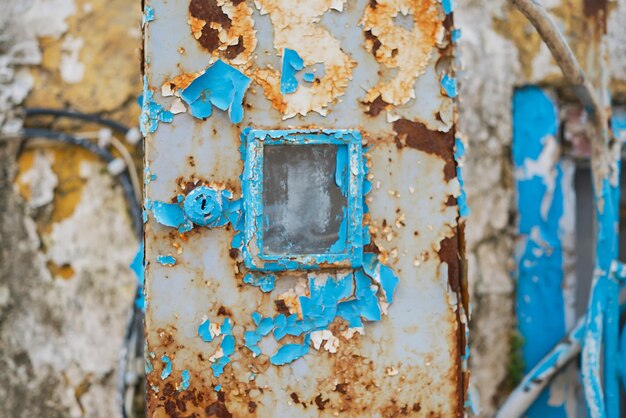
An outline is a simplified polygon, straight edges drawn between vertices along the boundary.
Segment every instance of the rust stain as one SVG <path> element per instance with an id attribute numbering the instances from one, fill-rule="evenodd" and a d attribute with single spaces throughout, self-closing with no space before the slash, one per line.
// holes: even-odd
<path id="1" fill-rule="evenodd" d="M 195 72 L 193 73 L 188 73 L 180 74 L 165 82 L 163 84 L 161 88 L 162 94 L 164 96 L 170 96 L 173 94 L 177 94 L 179 90 L 183 90 L 191 84 L 201 73 Z"/>
<path id="2" fill-rule="evenodd" d="M 374 55 L 377 61 L 389 69 L 398 69 L 397 75 L 389 81 L 381 81 L 368 91 L 365 98 L 365 103 L 372 103 L 380 96 L 387 104 L 402 105 L 415 98 L 414 88 L 417 78 L 424 72 L 430 61 L 434 47 L 443 39 L 444 29 L 438 2 L 431 0 L 372 0 L 366 8 L 361 22 L 365 35 L 365 48 Z M 408 29 L 395 24 L 394 19 L 400 15 L 412 16 L 414 28 Z"/>
<path id="3" fill-rule="evenodd" d="M 445 262 L 448 266 L 448 282 L 450 287 L 455 293 L 459 291 L 460 287 L 460 272 L 459 267 L 460 261 L 458 239 L 456 229 L 453 236 L 447 237 L 440 241 L 440 247 L 437 253 L 441 262 Z"/>
<path id="4" fill-rule="evenodd" d="M 381 113 L 382 111 L 386 109 L 389 104 L 385 102 L 381 96 L 377 96 L 373 101 L 369 103 L 368 110 L 365 113 L 369 115 L 374 117 Z M 368 104 L 366 101 L 365 104 Z"/>
<path id="5" fill-rule="evenodd" d="M 296 51 L 303 60 L 305 66 L 324 64 L 324 75 L 320 80 L 307 87 L 299 87 L 295 93 L 287 95 L 280 95 L 280 73 L 277 69 L 265 68 L 256 70 L 250 76 L 263 87 L 265 96 L 271 101 L 273 106 L 282 113 L 285 120 L 298 114 L 305 116 L 309 112 L 313 111 L 325 116 L 328 111 L 327 106 L 344 94 L 356 63 L 351 57 L 342 50 L 340 43 L 324 26 L 318 23 L 322 16 L 332 9 L 339 11 L 343 10 L 343 2 L 334 0 L 309 0 L 305 7 L 298 3 L 281 0 L 258 0 L 256 3 L 262 15 L 269 14 L 274 28 L 274 48 L 281 53 L 286 48 Z"/>
<path id="6" fill-rule="evenodd" d="M 608 0 L 583 0 L 583 11 L 586 17 L 590 17 L 601 16 L 605 19 L 608 6 Z"/>
<path id="7" fill-rule="evenodd" d="M 456 163 L 454 157 L 454 131 L 451 130 L 447 132 L 433 131 L 420 122 L 401 119 L 393 123 L 393 128 L 401 145 L 405 145 L 412 148 L 437 156 L 444 160 L 445 164 L 444 169 L 444 180 L 448 181 L 456 177 Z"/>
<path id="8" fill-rule="evenodd" d="M 257 45 L 256 33 L 252 16 L 253 9 L 243 1 L 219 0 L 191 0 L 189 7 L 189 17 L 188 21 L 193 36 L 200 44 L 204 48 L 215 57 L 221 56 L 234 64 L 249 66 L 249 60 Z"/>
<path id="9" fill-rule="evenodd" d="M 460 417 L 464 415 L 463 407 L 465 395 L 467 392 L 469 381 L 469 371 L 463 369 L 461 357 L 465 354 L 467 347 L 466 333 L 467 319 L 461 317 L 467 315 L 468 309 L 468 293 L 467 274 L 465 262 L 465 254 L 464 221 L 461 221 L 459 226 L 452 228 L 452 234 L 441 240 L 437 252 L 440 262 L 446 263 L 447 267 L 448 280 L 448 284 L 451 291 L 456 294 L 458 305 L 455 310 L 457 329 L 456 336 L 457 360 L 455 363 L 456 373 L 457 394 L 461 397 L 460 405 L 457 411 L 457 416 Z"/>

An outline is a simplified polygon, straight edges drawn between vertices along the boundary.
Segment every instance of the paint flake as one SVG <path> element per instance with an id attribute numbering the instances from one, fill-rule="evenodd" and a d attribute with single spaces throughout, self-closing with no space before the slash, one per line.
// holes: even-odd
<path id="1" fill-rule="evenodd" d="M 296 73 L 303 68 L 304 64 L 303 60 L 297 52 L 291 49 L 285 48 L 283 54 L 282 67 L 282 71 L 280 83 L 280 90 L 282 95 L 295 93 L 298 87 L 298 82 L 295 76 Z"/>
<path id="2" fill-rule="evenodd" d="M 191 82 L 191 84 L 182 91 L 181 98 L 189 105 L 191 113 L 194 117 L 202 119 L 210 117 L 212 113 L 212 107 L 214 106 L 223 111 L 228 111 L 230 118 L 233 123 L 240 123 L 243 119 L 244 114 L 243 105 L 243 101 L 244 95 L 250 83 L 250 79 L 234 67 L 232 67 L 220 60 L 218 60 L 201 75 Z"/>
<path id="3" fill-rule="evenodd" d="M 182 381 L 181 382 L 178 388 L 178 392 L 183 391 L 188 389 L 190 385 L 190 374 L 188 370 L 183 370 L 181 374 Z"/>
<path id="4" fill-rule="evenodd" d="M 272 275 L 262 275 L 254 273 L 249 273 L 244 276 L 243 282 L 259 288 L 265 293 L 269 293 L 275 288 L 275 284 L 276 276 Z"/>
<path id="5" fill-rule="evenodd" d="M 161 379 L 164 380 L 168 377 L 169 377 L 172 371 L 172 364 L 171 359 L 167 356 L 165 355 L 161 357 L 161 361 L 162 361 L 164 366 L 161 375 Z"/>
<path id="6" fill-rule="evenodd" d="M 457 97 L 458 94 L 457 89 L 457 83 L 456 78 L 452 77 L 451 77 L 447 74 L 445 74 L 442 79 L 441 81 L 441 85 L 444 90 L 444 91 L 448 97 L 453 98 Z"/>

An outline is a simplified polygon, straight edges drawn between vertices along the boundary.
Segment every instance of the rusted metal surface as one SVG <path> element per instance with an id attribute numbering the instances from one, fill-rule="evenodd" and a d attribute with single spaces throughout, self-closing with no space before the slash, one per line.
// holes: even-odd
<path id="1" fill-rule="evenodd" d="M 146 133 L 146 304 L 148 417 L 219 416 L 429 416 L 456 417 L 465 415 L 467 378 L 466 355 L 468 298 L 465 278 L 463 230 L 466 207 L 458 173 L 463 144 L 455 136 L 453 27 L 449 3 L 432 0 L 359 1 L 323 0 L 308 1 L 154 0 L 146 3 L 143 127 Z M 202 185 L 225 194 L 223 207 L 240 214 L 239 199 L 247 200 L 242 185 L 246 143 L 241 142 L 245 127 L 272 133 L 286 129 L 310 132 L 318 130 L 355 130 L 361 134 L 366 172 L 363 185 L 372 188 L 364 197 L 363 229 L 372 241 L 363 245 L 364 262 L 352 260 L 352 271 L 319 262 L 312 270 L 275 271 L 271 284 L 263 278 L 247 276 L 236 217 L 207 227 L 170 220 L 163 207 L 178 211 L 191 191 Z M 357 276 L 360 270 L 377 283 L 379 319 L 364 318 L 360 327 L 340 315 L 315 330 L 278 338 L 280 316 L 306 322 L 305 301 L 314 299 L 318 280 L 338 280 L 346 274 Z M 392 301 L 364 260 L 370 260 L 399 280 Z M 286 361 L 280 355 L 286 347 L 304 351 Z M 199 94 L 192 94 L 196 85 L 223 80 Z M 338 304 L 360 297 L 353 291 L 338 298 Z M 273 324 L 267 333 L 258 331 L 266 319 Z M 257 344 L 249 344 L 251 332 L 261 335 Z"/>

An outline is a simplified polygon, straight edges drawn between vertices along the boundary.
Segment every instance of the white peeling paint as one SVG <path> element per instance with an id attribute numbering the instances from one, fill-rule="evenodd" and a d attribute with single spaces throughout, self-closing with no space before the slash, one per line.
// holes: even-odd
<path id="1" fill-rule="evenodd" d="M 52 167 L 53 158 L 50 153 L 47 153 L 41 150 L 34 151 L 33 167 L 21 174 L 17 180 L 17 182 L 29 187 L 30 193 L 30 198 L 27 203 L 29 208 L 33 209 L 42 207 L 52 202 L 54 197 L 54 191 L 58 184 L 58 176 L 53 172 Z"/>
<path id="2" fill-rule="evenodd" d="M 76 38 L 70 35 L 64 38 L 61 49 L 60 73 L 63 80 L 67 83 L 74 84 L 79 83 L 83 79 L 85 71 L 85 65 L 79 61 L 80 51 L 84 43 L 83 38 Z"/>

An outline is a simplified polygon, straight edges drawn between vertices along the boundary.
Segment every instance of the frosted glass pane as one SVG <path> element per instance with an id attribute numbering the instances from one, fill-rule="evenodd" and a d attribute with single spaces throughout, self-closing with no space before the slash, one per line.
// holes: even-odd
<path id="1" fill-rule="evenodd" d="M 343 208 L 347 206 L 347 198 L 343 196 L 335 181 L 335 170 L 338 148 L 346 145 L 317 144 L 313 145 L 265 145 L 263 153 L 263 252 L 267 255 L 283 255 L 324 254 L 338 240 L 340 226 L 343 215 Z"/>

